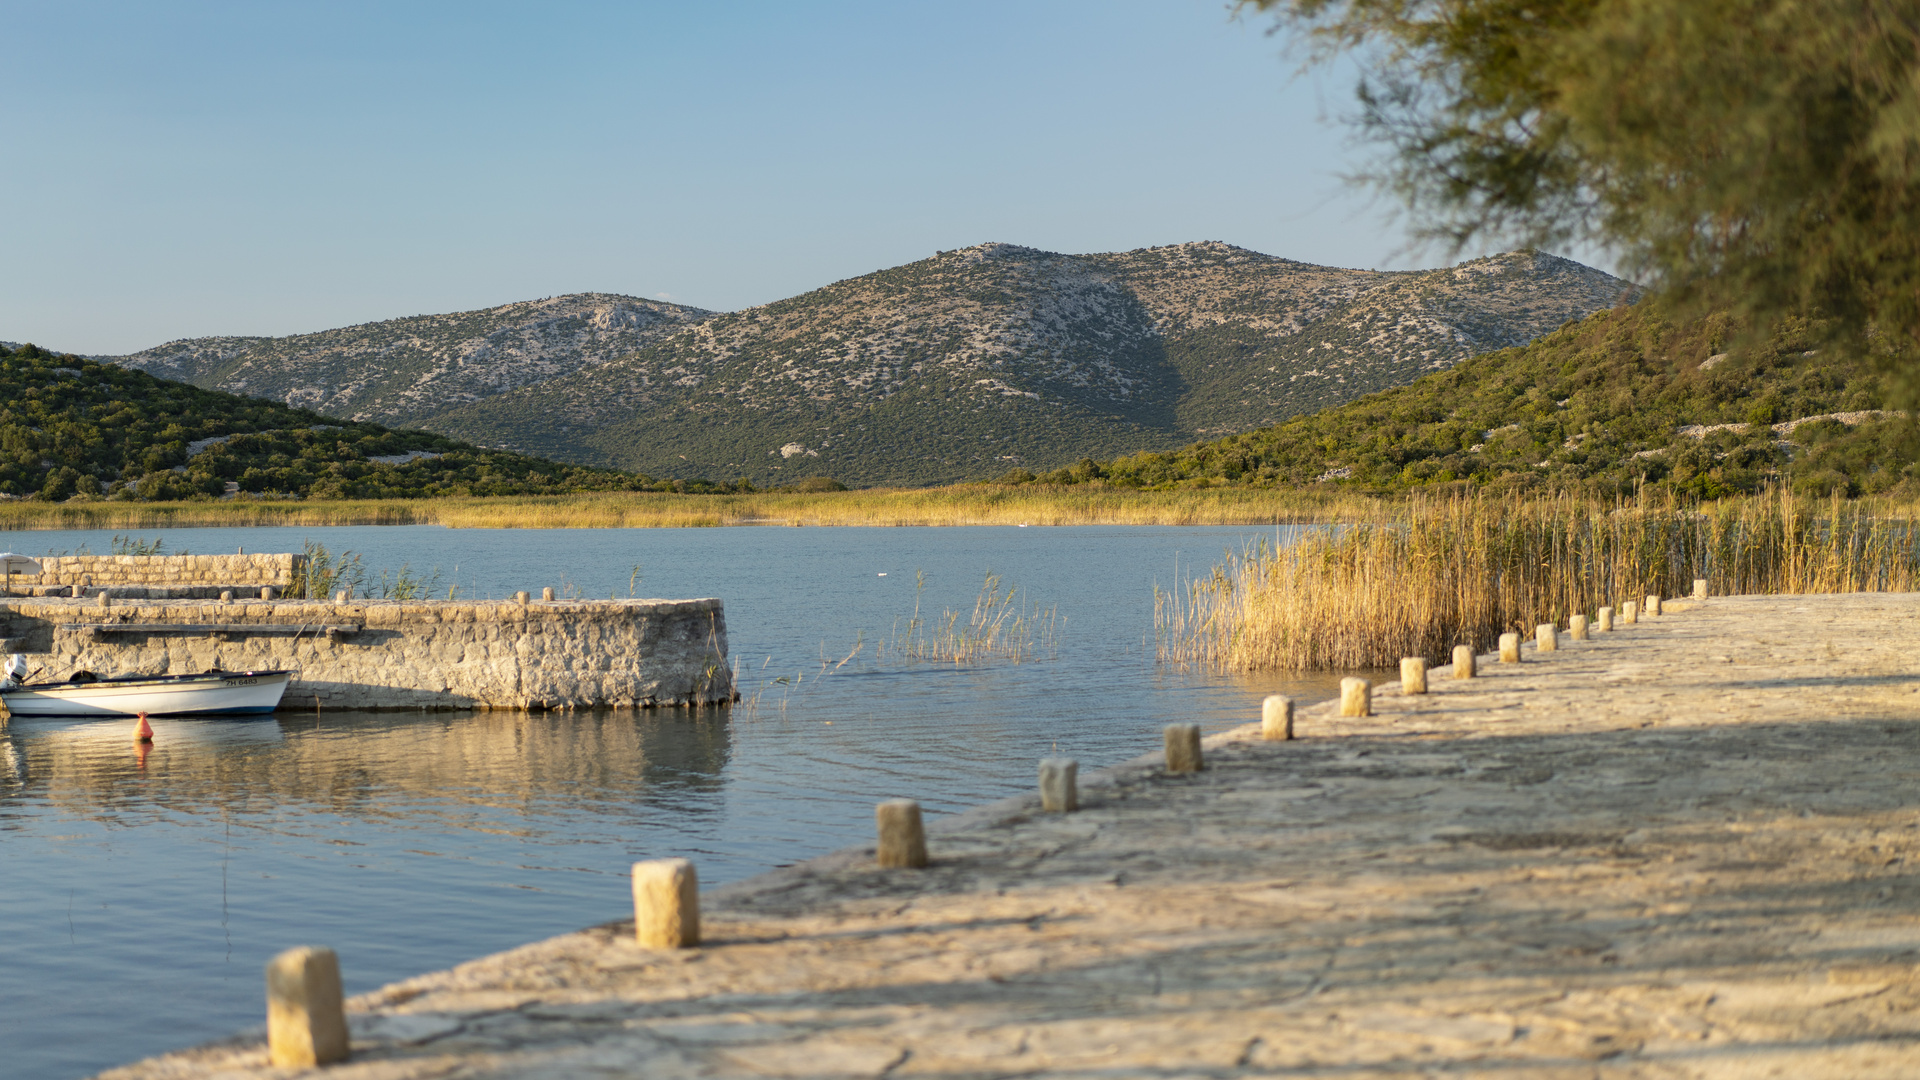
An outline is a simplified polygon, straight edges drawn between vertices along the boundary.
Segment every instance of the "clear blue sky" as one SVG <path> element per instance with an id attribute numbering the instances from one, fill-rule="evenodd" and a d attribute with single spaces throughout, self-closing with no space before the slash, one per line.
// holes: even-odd
<path id="1" fill-rule="evenodd" d="M 1348 78 L 1300 79 L 1263 23 L 1234 23 L 1223 0 L 1025 0 L 666 3 L 173 3 L 1 0 L 0 338 L 89 353 L 120 353 L 191 335 L 289 333 L 587 290 L 654 296 L 721 310 L 763 303 L 845 277 L 990 239 L 1079 253 L 1212 238 L 1305 261 L 1350 266 L 1411 265 L 1387 208 L 1339 179 L 1359 161 L 1346 133 L 1327 118 L 1350 107 Z"/>

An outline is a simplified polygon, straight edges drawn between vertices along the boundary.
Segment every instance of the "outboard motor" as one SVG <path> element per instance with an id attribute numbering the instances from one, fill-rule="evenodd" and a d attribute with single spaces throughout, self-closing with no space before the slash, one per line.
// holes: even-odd
<path id="1" fill-rule="evenodd" d="M 24 655 L 19 653 L 12 653 L 6 663 L 4 683 L 11 685 L 21 685 L 28 672 L 28 664 Z"/>

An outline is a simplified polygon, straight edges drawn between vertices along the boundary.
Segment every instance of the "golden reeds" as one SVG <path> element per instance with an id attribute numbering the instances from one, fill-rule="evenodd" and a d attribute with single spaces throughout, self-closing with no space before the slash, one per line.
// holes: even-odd
<path id="1" fill-rule="evenodd" d="M 903 630 L 897 625 L 891 642 L 882 646 L 881 654 L 890 650 L 907 660 L 968 664 L 1000 659 L 1017 662 L 1057 656 L 1057 609 L 1030 605 L 1018 599 L 1019 588 L 1007 585 L 999 575 L 988 572 L 970 617 L 963 624 L 959 612 L 946 608 L 938 622 L 930 628 L 920 613 L 920 596 L 925 584 L 924 571 L 917 578 L 915 607 Z"/>
<path id="2" fill-rule="evenodd" d="M 872 489 L 831 493 L 763 493 L 720 495 L 637 493 L 354 501 L 248 500 L 165 503 L 98 501 L 51 503 L 27 500 L 0 502 L 0 529 L 145 529 L 192 526 L 433 524 L 461 528 L 615 528 L 756 525 L 884 526 L 1045 525 L 1220 525 L 1367 520 L 1380 516 L 1380 501 L 1342 492 L 1308 492 L 1231 488 L 1142 491 L 1091 484 L 1066 486 L 973 484 L 921 489 Z"/>
<path id="3" fill-rule="evenodd" d="M 1783 494 L 1691 507 L 1642 503 L 1615 504 L 1568 497 L 1519 503 L 1477 496 L 1408 503 L 1386 523 L 1316 530 L 1283 549 L 1265 545 L 1231 556 L 1208 576 L 1155 594 L 1160 659 L 1226 670 L 1292 670 L 1382 667 L 1408 656 L 1446 657 L 1455 643 L 1486 650 L 1502 631 L 1521 631 L 1651 594 L 1685 596 L 1695 578 L 1706 578 L 1715 594 L 1905 591 L 1914 588 L 1918 558 L 1913 511 L 1868 501 L 1811 502 Z"/>

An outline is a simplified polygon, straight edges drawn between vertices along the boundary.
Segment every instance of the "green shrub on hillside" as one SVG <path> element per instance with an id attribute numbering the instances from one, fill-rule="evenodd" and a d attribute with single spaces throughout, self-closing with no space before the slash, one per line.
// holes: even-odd
<path id="1" fill-rule="evenodd" d="M 373 424 L 336 420 L 313 412 L 159 379 L 130 369 L 27 346 L 0 349 L 0 495 L 58 500 L 76 497 L 151 500 L 219 498 L 234 483 L 240 493 L 265 497 L 366 498 L 559 494 L 600 491 L 737 491 L 740 485 L 658 480 L 636 473 L 558 463 L 478 446 L 422 431 L 396 431 Z"/>
<path id="2" fill-rule="evenodd" d="M 1884 378 L 1869 361 L 1837 360 L 1809 348 L 1814 329 L 1803 323 L 1784 327 L 1763 345 L 1730 351 L 1736 330 L 1724 316 L 1675 324 L 1652 303 L 1598 313 L 1526 346 L 1484 354 L 1410 384 L 1268 428 L 1164 453 L 1143 453 L 1098 463 L 1089 460 L 1036 477 L 1016 469 L 1000 482 L 1087 483 L 1155 489 L 1223 485 L 1274 487 L 1338 486 L 1382 494 L 1463 482 L 1507 490 L 1624 494 L 1646 485 L 1704 498 L 1754 490 L 1781 481 L 1802 492 L 1858 494 L 1920 488 L 1920 436 L 1912 419 L 1881 411 L 1887 399 Z M 1835 413 L 1858 415 L 1787 425 Z"/>

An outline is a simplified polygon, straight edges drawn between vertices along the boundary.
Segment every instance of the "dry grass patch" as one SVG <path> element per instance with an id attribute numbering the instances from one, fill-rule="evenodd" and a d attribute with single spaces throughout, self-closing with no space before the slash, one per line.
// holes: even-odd
<path id="1" fill-rule="evenodd" d="M 1282 550 L 1265 543 L 1229 558 L 1206 576 L 1156 593 L 1156 624 L 1162 661 L 1241 671 L 1387 667 L 1403 657 L 1443 658 L 1461 642 L 1485 650 L 1505 631 L 1530 632 L 1534 626 L 1655 594 L 1667 597 L 1689 594 L 1694 578 L 1706 578 L 1716 594 L 1749 594 L 1912 591 L 1917 567 L 1914 508 L 1871 501 L 1814 501 L 1779 495 L 1700 506 L 1561 498 L 1519 503 L 1478 496 L 1406 503 L 1381 523 L 1315 531 Z"/>

